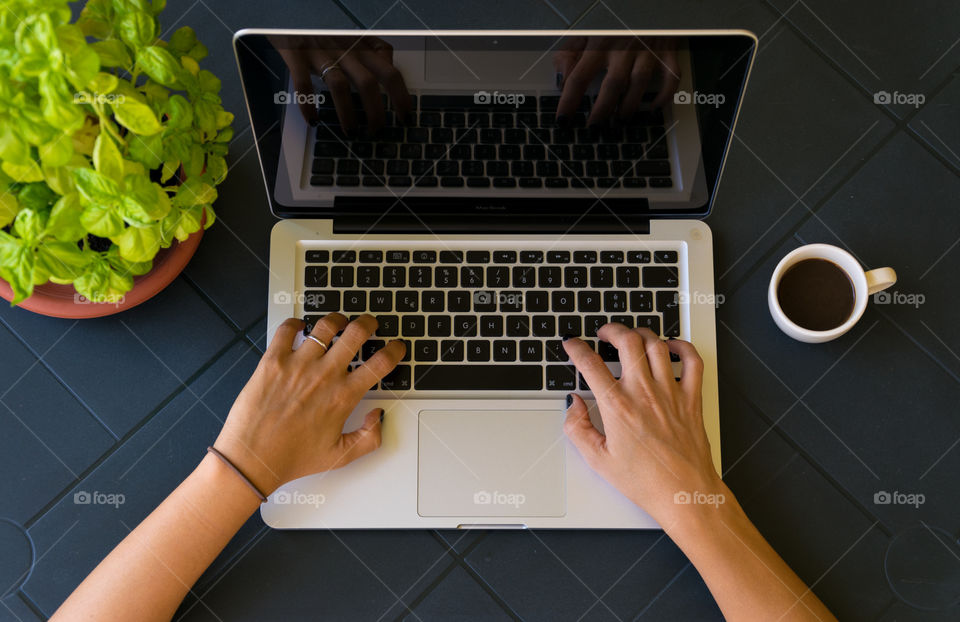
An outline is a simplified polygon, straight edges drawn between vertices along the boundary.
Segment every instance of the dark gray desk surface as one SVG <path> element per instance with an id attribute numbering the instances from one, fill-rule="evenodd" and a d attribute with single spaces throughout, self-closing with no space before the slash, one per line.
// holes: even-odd
<path id="1" fill-rule="evenodd" d="M 193 468 L 258 359 L 264 344 L 268 235 L 272 223 L 242 102 L 230 41 L 240 27 L 626 27 L 724 27 L 752 29 L 760 38 L 759 56 L 713 217 L 717 288 L 727 299 L 718 312 L 724 476 L 763 533 L 833 611 L 843 620 L 960 620 L 960 607 L 933 613 L 912 608 L 890 587 L 883 567 L 888 548 L 898 536 L 926 538 L 927 555 L 942 559 L 949 588 L 902 582 L 906 598 L 932 603 L 938 589 L 958 591 L 960 512 L 960 325 L 957 321 L 960 171 L 960 4 L 926 0 L 898 3 L 765 0 L 655 3 L 605 0 L 446 2 L 171 0 L 163 16 L 163 28 L 192 24 L 212 52 L 205 65 L 223 78 L 225 106 L 236 114 L 238 131 L 230 152 L 231 172 L 217 203 L 221 221 L 209 231 L 185 273 L 153 301 L 114 318 L 79 322 L 42 318 L 18 309 L 0 308 L 0 592 L 0 620 L 32 621 L 50 615 L 89 570 Z M 377 619 L 673 620 L 720 619 L 720 613 L 693 567 L 661 532 L 275 532 L 254 516 L 195 588 L 180 612 L 185 620 Z M 832 343 L 813 347 L 790 341 L 775 328 L 766 310 L 765 289 L 773 265 L 788 249 L 814 240 L 843 245 L 872 267 L 892 264 L 901 276 L 895 291 L 925 296 L 924 305 L 871 305 L 855 331 Z M 121 492 L 127 500 L 118 509 L 74 504 L 76 491 Z M 874 105 L 873 92 L 924 93 L 923 107 Z M 874 504 L 874 494 L 882 490 L 926 495 L 921 507 Z"/>

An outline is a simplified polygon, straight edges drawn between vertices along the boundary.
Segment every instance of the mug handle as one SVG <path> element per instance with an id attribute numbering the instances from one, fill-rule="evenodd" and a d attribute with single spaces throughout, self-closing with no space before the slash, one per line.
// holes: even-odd
<path id="1" fill-rule="evenodd" d="M 865 272 L 865 274 L 868 290 L 868 296 L 886 289 L 896 283 L 897 277 L 895 270 L 889 267 L 884 267 Z"/>

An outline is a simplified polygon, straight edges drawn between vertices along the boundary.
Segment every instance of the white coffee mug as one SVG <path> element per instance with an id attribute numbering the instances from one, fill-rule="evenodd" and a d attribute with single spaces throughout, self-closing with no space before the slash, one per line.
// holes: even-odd
<path id="1" fill-rule="evenodd" d="M 835 339 L 846 333 L 858 322 L 865 310 L 869 296 L 893 285 L 897 279 L 896 271 L 888 267 L 865 271 L 858 261 L 848 252 L 838 247 L 827 244 L 809 244 L 790 251 L 777 265 L 771 278 L 768 290 L 768 304 L 772 317 L 777 325 L 785 334 L 799 341 L 810 343 L 820 343 Z M 844 323 L 832 329 L 822 331 L 806 329 L 791 321 L 781 308 L 778 297 L 778 288 L 781 278 L 789 268 L 799 262 L 808 259 L 825 259 L 838 266 L 846 273 L 854 287 L 854 304 L 853 311 Z"/>

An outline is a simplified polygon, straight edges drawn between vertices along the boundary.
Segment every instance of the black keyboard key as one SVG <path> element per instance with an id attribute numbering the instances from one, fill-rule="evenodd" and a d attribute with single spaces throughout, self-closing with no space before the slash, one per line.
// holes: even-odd
<path id="1" fill-rule="evenodd" d="M 600 251 L 600 259 L 601 263 L 623 263 L 624 259 L 624 251 Z"/>
<path id="2" fill-rule="evenodd" d="M 619 357 L 617 349 L 609 343 L 601 341 L 598 344 L 597 352 L 605 362 L 619 362 Z"/>
<path id="3" fill-rule="evenodd" d="M 332 258 L 334 263 L 356 263 L 356 252 L 352 250 L 335 250 L 332 254 Z"/>
<path id="4" fill-rule="evenodd" d="M 557 162 L 551 161 L 539 161 L 536 165 L 537 176 L 542 177 L 556 177 L 559 173 L 559 168 Z"/>
<path id="5" fill-rule="evenodd" d="M 457 275 L 457 269 L 450 266 L 437 266 L 435 269 L 435 286 L 444 288 L 449 287 L 456 287 L 458 282 Z"/>
<path id="6" fill-rule="evenodd" d="M 399 151 L 400 157 L 409 160 L 416 160 L 422 158 L 423 149 L 421 144 L 411 144 L 418 142 L 426 142 L 424 141 L 411 141 L 408 143 L 402 144 Z M 402 174 L 407 172 L 406 168 L 405 168 L 394 174 Z"/>
<path id="7" fill-rule="evenodd" d="M 675 288 L 679 286 L 678 273 L 677 268 L 664 266 L 652 266 L 643 268 L 642 275 L 643 287 L 648 288 Z"/>
<path id="8" fill-rule="evenodd" d="M 525 298 L 524 307 L 527 312 L 546 312 L 549 308 L 549 293 L 542 291 L 526 291 L 524 294 Z"/>
<path id="9" fill-rule="evenodd" d="M 425 317 L 420 315 L 403 315 L 401 321 L 401 326 L 403 337 L 421 337 L 425 335 Z"/>
<path id="10" fill-rule="evenodd" d="M 379 287 L 380 283 L 380 268 L 377 266 L 359 266 L 356 273 L 358 287 L 370 288 Z"/>
<path id="11" fill-rule="evenodd" d="M 490 251 L 466 251 L 466 261 L 473 264 L 480 263 L 490 263 Z"/>
<path id="12" fill-rule="evenodd" d="M 443 160 L 436 163 L 436 169 L 437 175 L 443 177 L 459 175 L 459 162 L 448 160 Z"/>
<path id="13" fill-rule="evenodd" d="M 517 186 L 517 182 L 516 179 L 509 177 L 497 177 L 493 179 L 493 187 L 498 188 L 513 188 Z"/>
<path id="14" fill-rule="evenodd" d="M 485 340 L 471 340 L 466 345 L 466 357 L 468 361 L 475 362 L 486 362 L 490 360 L 490 342 Z"/>
<path id="15" fill-rule="evenodd" d="M 644 263 L 650 263 L 651 259 L 651 255 L 650 251 L 628 251 L 627 255 L 627 259 L 629 263 L 639 264 Z"/>
<path id="16" fill-rule="evenodd" d="M 381 290 L 370 292 L 370 310 L 373 312 L 378 312 L 393 311 L 393 296 L 392 292 Z"/>
<path id="17" fill-rule="evenodd" d="M 437 187 L 439 184 L 439 178 L 431 176 L 426 177 L 419 177 L 413 181 L 416 187 Z"/>
<path id="18" fill-rule="evenodd" d="M 432 337 L 447 337 L 451 335 L 451 328 L 452 322 L 450 316 L 442 315 L 432 315 L 428 317 L 427 326 L 428 335 Z"/>
<path id="19" fill-rule="evenodd" d="M 513 287 L 532 288 L 536 286 L 536 268 L 531 266 L 517 266 L 513 268 Z"/>
<path id="20" fill-rule="evenodd" d="M 520 256 L 520 263 L 530 264 L 531 263 L 543 263 L 544 255 L 543 251 L 535 250 L 528 250 L 526 251 L 520 251 L 519 258 Z"/>
<path id="21" fill-rule="evenodd" d="M 341 159 L 337 161 L 336 170 L 337 175 L 357 175 L 360 171 L 360 162 L 357 160 Z"/>
<path id="22" fill-rule="evenodd" d="M 652 292 L 648 291 L 632 291 L 629 293 L 630 307 L 630 311 L 636 313 L 645 313 L 653 311 Z"/>
<path id="23" fill-rule="evenodd" d="M 442 177 L 440 183 L 442 187 L 462 187 L 466 184 L 463 179 L 459 177 Z"/>
<path id="24" fill-rule="evenodd" d="M 660 320 L 659 316 L 653 315 L 638 315 L 636 325 L 637 328 L 647 328 L 654 332 L 655 335 L 660 335 Z"/>
<path id="25" fill-rule="evenodd" d="M 616 286 L 619 288 L 634 288 L 639 287 L 640 283 L 639 278 L 639 269 L 632 266 L 621 266 L 616 268 Z"/>
<path id="26" fill-rule="evenodd" d="M 551 297 L 552 302 L 551 309 L 554 312 L 571 312 L 575 310 L 575 297 L 573 292 L 564 290 L 565 291 L 556 291 L 552 292 Z"/>
<path id="27" fill-rule="evenodd" d="M 398 391 L 408 390 L 412 387 L 411 380 L 412 371 L 410 365 L 399 365 L 381 380 L 381 388 L 385 390 Z"/>
<path id="28" fill-rule="evenodd" d="M 425 312 L 440 312 L 444 310 L 444 292 L 437 290 L 428 290 L 421 293 L 421 310 Z"/>
<path id="29" fill-rule="evenodd" d="M 395 303 L 397 311 L 403 313 L 415 312 L 419 310 L 419 295 L 416 291 L 408 290 L 403 290 L 396 293 Z"/>
<path id="30" fill-rule="evenodd" d="M 359 176 L 351 175 L 338 175 L 336 179 L 336 185 L 344 187 L 354 187 L 359 186 L 360 182 Z"/>
<path id="31" fill-rule="evenodd" d="M 463 176 L 484 176 L 484 166 L 482 161 L 476 160 L 470 160 L 462 163 L 461 167 Z"/>
<path id="32" fill-rule="evenodd" d="M 362 291 L 346 291 L 343 296 L 343 310 L 347 312 L 362 312 L 366 310 L 366 292 Z"/>
<path id="33" fill-rule="evenodd" d="M 499 293 L 499 308 L 500 312 L 518 312 L 522 311 L 523 300 L 522 293 L 517 291 L 504 291 Z"/>
<path id="34" fill-rule="evenodd" d="M 645 160 L 636 162 L 634 166 L 635 174 L 642 177 L 667 177 L 671 176 L 670 161 Z"/>
<path id="35" fill-rule="evenodd" d="M 587 269 L 584 267 L 571 266 L 564 268 L 564 287 L 577 288 L 587 287 L 588 283 L 587 276 Z"/>
<path id="36" fill-rule="evenodd" d="M 514 177 L 532 177 L 534 174 L 534 166 L 532 161 L 513 161 L 510 166 L 511 175 Z"/>
<path id="37" fill-rule="evenodd" d="M 485 177 L 468 177 L 467 180 L 467 186 L 474 188 L 483 188 L 490 187 L 490 179 Z"/>
<path id="38" fill-rule="evenodd" d="M 413 359 L 417 362 L 433 362 L 437 361 L 439 348 L 437 340 L 431 340 L 419 339 L 414 342 L 414 352 Z"/>
<path id="39" fill-rule="evenodd" d="M 365 175 L 362 180 L 362 185 L 365 187 L 383 187 L 386 185 L 386 181 L 383 177 L 371 175 Z"/>
<path id="40" fill-rule="evenodd" d="M 560 177 L 550 177 L 545 180 L 545 186 L 548 188 L 566 188 L 570 185 L 567 179 Z"/>
<path id="41" fill-rule="evenodd" d="M 331 286 L 340 288 L 353 287 L 354 285 L 354 270 L 353 266 L 334 266 L 331 270 Z"/>
<path id="42" fill-rule="evenodd" d="M 406 271 L 404 267 L 400 266 L 385 266 L 383 269 L 383 286 L 386 287 L 395 288 L 404 287 L 406 284 Z"/>
<path id="43" fill-rule="evenodd" d="M 493 288 L 504 288 L 510 286 L 510 271 L 508 267 L 496 266 L 488 266 L 486 272 L 486 278 L 487 286 Z M 495 255 L 494 259 L 497 259 Z"/>
<path id="44" fill-rule="evenodd" d="M 614 290 L 604 292 L 604 311 L 609 313 L 627 312 L 627 292 Z"/>
<path id="45" fill-rule="evenodd" d="M 390 176 L 387 181 L 388 185 L 394 187 L 410 187 L 413 181 L 411 177 L 407 176 Z"/>
<path id="46" fill-rule="evenodd" d="M 453 334 L 457 337 L 476 337 L 478 332 L 477 319 L 475 316 L 465 315 L 458 315 L 453 318 Z"/>
<path id="47" fill-rule="evenodd" d="M 650 178 L 649 184 L 651 188 L 669 188 L 673 186 L 672 179 L 670 178 Z"/>
<path id="48" fill-rule="evenodd" d="M 562 340 L 549 340 L 545 342 L 545 360 L 549 362 L 565 362 L 569 358 L 562 344 Z"/>
<path id="49" fill-rule="evenodd" d="M 456 362 L 463 361 L 464 357 L 464 342 L 461 340 L 442 340 L 440 348 L 440 360 L 446 362 Z M 430 373 L 443 367 L 442 365 L 431 369 Z M 417 388 L 422 388 L 418 383 Z M 421 379 L 418 373 L 418 381 Z"/>
<path id="50" fill-rule="evenodd" d="M 543 186 L 543 182 L 540 178 L 530 177 L 524 177 L 519 179 L 519 186 L 522 188 L 540 188 Z"/>
<path id="51" fill-rule="evenodd" d="M 527 316 L 515 315 L 506 316 L 505 324 L 506 336 L 511 337 L 527 337 L 530 333 L 529 320 Z"/>
<path id="52" fill-rule="evenodd" d="M 399 318 L 395 315 L 378 315 L 376 318 L 378 322 L 378 327 L 376 331 L 376 335 L 382 337 L 395 337 L 399 335 Z"/>
<path id="53" fill-rule="evenodd" d="M 493 360 L 497 362 L 511 362 L 516 361 L 517 355 L 517 342 L 512 340 L 498 340 L 493 342 L 492 346 Z"/>
<path id="54" fill-rule="evenodd" d="M 366 361 L 373 357 L 376 352 L 383 348 L 386 342 L 384 340 L 368 339 L 361 347 L 360 353 L 363 360 Z"/>
<path id="55" fill-rule="evenodd" d="M 474 311 L 484 313 L 497 311 L 497 302 L 498 296 L 496 292 L 486 290 L 474 291 L 472 297 Z"/>
<path id="56" fill-rule="evenodd" d="M 539 287 L 548 288 L 560 287 L 562 284 L 562 272 L 560 267 L 552 266 L 544 266 L 539 268 L 538 273 L 538 279 Z"/>
<path id="57" fill-rule="evenodd" d="M 538 362 L 543 359 L 542 344 L 540 340 L 521 340 L 518 347 L 519 353 L 519 360 L 523 362 Z"/>
<path id="58" fill-rule="evenodd" d="M 580 291 L 577 296 L 578 300 L 577 310 L 581 312 L 597 312 L 601 310 L 600 292 L 589 290 L 591 291 Z"/>
<path id="59" fill-rule="evenodd" d="M 655 251 L 653 254 L 655 264 L 656 263 L 678 263 L 678 255 L 677 251 Z"/>
<path id="60" fill-rule="evenodd" d="M 440 251 L 439 256 L 439 263 L 463 263 L 463 251 Z"/>
<path id="61" fill-rule="evenodd" d="M 664 337 L 680 337 L 680 320 L 678 292 L 657 292 L 657 309 L 661 312 L 663 320 L 663 329 L 662 333 Z"/>
<path id="62" fill-rule="evenodd" d="M 387 162 L 386 169 L 386 175 L 407 175 L 410 171 L 409 161 L 401 160 L 391 160 Z M 409 146 L 408 144 L 403 146 Z"/>
<path id="63" fill-rule="evenodd" d="M 483 287 L 483 268 L 480 266 L 464 266 L 460 270 L 461 274 L 460 278 L 462 287 L 473 288 L 479 288 Z"/>
<path id="64" fill-rule="evenodd" d="M 470 292 L 459 290 L 453 290 L 448 293 L 447 310 L 451 312 L 468 312 L 471 308 L 471 300 L 472 296 Z"/>
<path id="65" fill-rule="evenodd" d="M 561 336 L 567 336 L 578 337 L 582 335 L 581 316 L 577 315 L 561 315 L 558 319 L 558 334 Z"/>
<path id="66" fill-rule="evenodd" d="M 558 263 L 569 263 L 571 256 L 569 251 L 547 251 L 546 256 L 547 262 L 555 264 Z"/>
<path id="67" fill-rule="evenodd" d="M 618 323 L 632 329 L 634 326 L 634 320 L 632 316 L 626 315 L 613 315 L 610 320 L 613 323 Z"/>
<path id="68" fill-rule="evenodd" d="M 551 315 L 534 315 L 531 320 L 531 325 L 533 336 L 544 337 L 553 337 L 557 336 L 556 327 L 556 318 Z"/>
<path id="69" fill-rule="evenodd" d="M 516 251 L 494 251 L 493 255 L 493 259 L 495 263 L 516 263 L 517 259 L 517 255 Z"/>
<path id="70" fill-rule="evenodd" d="M 335 160 L 328 158 L 322 158 L 320 159 L 314 159 L 312 166 L 312 173 L 315 175 L 329 175 L 333 173 Z"/>
<path id="71" fill-rule="evenodd" d="M 413 263 L 435 263 L 437 256 L 436 251 L 430 250 L 417 250 L 412 253 Z"/>
<path id="72" fill-rule="evenodd" d="M 419 365 L 415 374 L 414 387 L 419 390 L 541 390 L 543 386 L 543 368 L 539 365 L 438 365 L 421 374 Z"/>
<path id="73" fill-rule="evenodd" d="M 584 337 L 596 337 L 599 329 L 607 323 L 607 319 L 605 316 L 589 315 L 584 318 Z"/>
<path id="74" fill-rule="evenodd" d="M 582 264 L 587 263 L 597 263 L 597 251 L 575 251 L 573 256 L 574 258 L 574 263 Z"/>
<path id="75" fill-rule="evenodd" d="M 576 389 L 576 369 L 571 365 L 548 365 L 546 368 L 546 384 L 545 388 L 548 390 L 567 391 L 571 391 Z"/>
<path id="76" fill-rule="evenodd" d="M 314 156 L 320 158 L 347 157 L 347 147 L 341 143 L 335 142 L 320 142 L 315 145 Z"/>
<path id="77" fill-rule="evenodd" d="M 303 307 L 305 312 L 331 312 L 340 310 L 340 292 L 336 291 L 313 291 L 309 290 L 305 292 Z"/>
<path id="78" fill-rule="evenodd" d="M 306 287 L 327 287 L 328 274 L 326 266 L 307 266 L 305 269 L 304 283 Z"/>
<path id="79" fill-rule="evenodd" d="M 391 250 L 386 252 L 386 259 L 387 263 L 408 263 L 410 259 L 410 255 L 409 251 L 403 250 Z"/>
<path id="80" fill-rule="evenodd" d="M 479 323 L 481 336 L 490 337 L 498 337 L 503 336 L 503 317 L 498 315 L 485 315 L 480 317 Z"/>
<path id="81" fill-rule="evenodd" d="M 325 250 L 308 250 L 305 254 L 305 259 L 307 263 L 324 263 L 329 261 L 329 251 Z"/>
<path id="82" fill-rule="evenodd" d="M 613 286 L 613 269 L 606 266 L 595 266 L 590 268 L 590 285 L 594 288 L 607 288 Z"/>
<path id="83" fill-rule="evenodd" d="M 316 324 L 323 316 L 319 315 L 306 315 L 303 317 L 304 325 L 303 334 L 307 335 L 311 334 Z"/>
<path id="84" fill-rule="evenodd" d="M 411 287 L 426 288 L 431 287 L 432 281 L 432 270 L 430 266 L 411 266 L 409 270 L 409 283 Z"/>

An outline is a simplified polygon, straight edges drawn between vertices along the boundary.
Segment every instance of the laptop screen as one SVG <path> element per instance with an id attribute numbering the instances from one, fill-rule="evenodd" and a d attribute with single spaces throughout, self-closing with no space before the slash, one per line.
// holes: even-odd
<path id="1" fill-rule="evenodd" d="M 234 38 L 239 67 L 272 209 L 280 217 L 385 216 L 456 219 L 467 227 L 498 215 L 531 217 L 600 214 L 626 218 L 699 217 L 709 212 L 735 122 L 756 42 L 749 33 L 517 32 L 398 32 L 242 31 Z"/>

